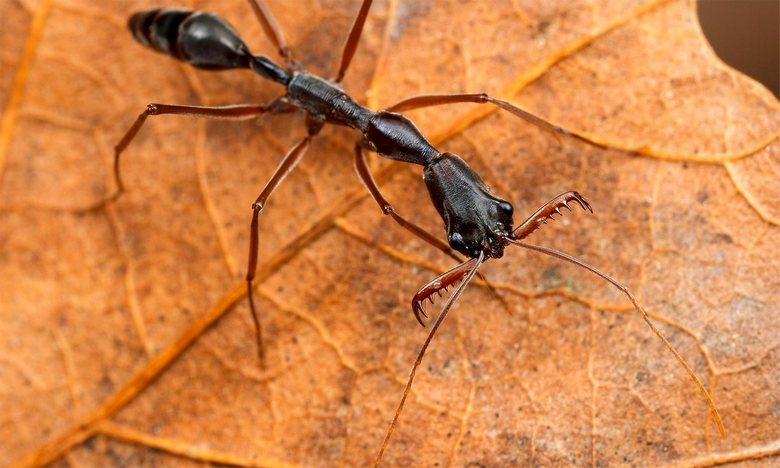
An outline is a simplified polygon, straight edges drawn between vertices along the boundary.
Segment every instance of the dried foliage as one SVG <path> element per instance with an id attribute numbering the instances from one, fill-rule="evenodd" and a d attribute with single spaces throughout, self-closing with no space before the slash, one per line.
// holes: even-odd
<path id="1" fill-rule="evenodd" d="M 372 461 L 424 333 L 412 316 L 409 300 L 418 287 L 454 263 L 382 216 L 352 172 L 351 149 L 355 136 L 345 129 L 328 128 L 273 198 L 263 218 L 259 302 L 265 321 L 268 369 L 259 370 L 242 283 L 251 203 L 283 154 L 304 132 L 299 114 L 236 124 L 174 117 L 153 118 L 128 151 L 123 166 L 129 193 L 107 210 L 78 213 L 110 191 L 110 149 L 148 102 L 214 104 L 267 101 L 281 90 L 246 73 L 200 73 L 137 46 L 124 29 L 128 14 L 155 1 L 16 0 L 0 3 L 0 108 L 3 112 L 0 133 L 0 464 L 53 462 L 57 465 L 194 465 L 205 461 L 246 465 L 359 466 Z M 374 5 L 345 87 L 374 108 L 422 92 L 491 92 L 573 130 L 644 154 L 632 157 L 550 137 L 520 120 L 485 107 L 461 105 L 410 114 L 441 148 L 463 155 L 516 210 L 516 222 L 560 191 L 578 190 L 594 205 L 596 216 L 578 212 L 535 233 L 532 241 L 571 252 L 627 283 L 714 394 L 729 435 L 720 439 L 694 385 L 621 296 L 586 272 L 515 248 L 483 268 L 507 307 L 479 283 L 469 287 L 432 345 L 385 458 L 388 465 L 706 464 L 739 459 L 777 465 L 780 451 L 780 324 L 778 320 L 780 220 L 780 106 L 767 90 L 719 62 L 702 37 L 691 1 L 385 0 Z M 269 1 L 299 59 L 316 73 L 332 74 L 359 1 Z M 374 160 L 381 185 L 400 212 L 439 234 L 442 227 L 415 168 Z M 215 10 L 230 20 L 258 53 L 274 54 L 245 1 L 182 2 Z"/>

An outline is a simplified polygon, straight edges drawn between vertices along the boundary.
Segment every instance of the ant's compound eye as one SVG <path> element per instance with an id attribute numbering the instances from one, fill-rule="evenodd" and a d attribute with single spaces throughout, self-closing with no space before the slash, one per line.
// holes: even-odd
<path id="1" fill-rule="evenodd" d="M 463 236 L 457 232 L 450 235 L 449 239 L 449 243 L 452 248 L 462 253 L 466 251 L 466 247 Z"/>
<path id="2" fill-rule="evenodd" d="M 498 202 L 497 207 L 497 211 L 500 216 L 507 218 L 511 218 L 513 214 L 513 206 L 508 202 L 502 200 Z"/>

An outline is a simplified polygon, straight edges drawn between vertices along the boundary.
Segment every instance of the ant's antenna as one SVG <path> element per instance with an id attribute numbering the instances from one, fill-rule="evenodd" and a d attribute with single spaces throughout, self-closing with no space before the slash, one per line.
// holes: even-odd
<path id="1" fill-rule="evenodd" d="M 417 369 L 421 363 L 424 355 L 434 335 L 455 302 L 473 277 L 485 258 L 484 252 L 480 252 L 479 256 L 475 259 L 470 259 L 459 266 L 439 277 L 442 278 L 448 275 L 455 275 L 460 276 L 460 272 L 462 268 L 472 265 L 466 274 L 464 278 L 444 305 L 441 312 L 435 321 L 430 331 L 419 352 L 411 371 L 401 399 L 395 413 L 374 463 L 374 468 L 378 467 L 381 462 L 383 454 L 387 446 L 411 388 Z"/>
<path id="2" fill-rule="evenodd" d="M 512 238 L 507 237 L 506 240 L 510 243 L 517 246 L 542 253 L 574 264 L 585 269 L 607 281 L 613 285 L 626 295 L 651 329 L 684 368 L 702 394 L 707 403 L 712 414 L 721 436 L 725 438 L 725 429 L 717 409 L 711 397 L 692 369 L 662 334 L 659 329 L 655 326 L 646 312 L 629 289 L 614 279 L 595 268 L 574 257 L 562 252 L 546 247 L 521 242 Z"/>

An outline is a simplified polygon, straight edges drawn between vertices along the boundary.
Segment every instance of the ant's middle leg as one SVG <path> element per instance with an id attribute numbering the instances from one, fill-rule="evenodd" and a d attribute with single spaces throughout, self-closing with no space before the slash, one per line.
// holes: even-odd
<path id="1" fill-rule="evenodd" d="M 296 109 L 283 98 L 279 98 L 266 105 L 233 105 L 216 107 L 177 105 L 152 103 L 142 112 L 115 147 L 113 172 L 116 185 L 114 193 L 87 209 L 88 211 L 100 208 L 118 199 L 124 192 L 124 186 L 122 182 L 120 170 L 120 157 L 122 153 L 134 139 L 141 129 L 149 116 L 166 115 L 187 115 L 219 119 L 241 120 L 257 116 L 268 112 L 273 113 L 289 112 Z"/>
<path id="2" fill-rule="evenodd" d="M 489 103 L 509 112 L 522 119 L 538 127 L 551 133 L 560 143 L 560 135 L 571 137 L 592 146 L 603 149 L 632 154 L 637 154 L 637 150 L 622 148 L 608 145 L 600 142 L 584 134 L 565 129 L 506 101 L 494 98 L 484 93 L 476 93 L 472 94 L 442 94 L 420 95 L 407 98 L 385 109 L 392 112 L 399 112 L 433 106 L 460 103 L 473 103 L 482 104 Z"/>
<path id="3" fill-rule="evenodd" d="M 463 261 L 454 249 L 451 248 L 445 243 L 422 228 L 398 215 L 392 206 L 384 197 L 381 193 L 368 167 L 364 152 L 360 146 L 356 144 L 354 161 L 356 171 L 361 180 L 364 184 L 385 215 L 391 216 L 397 223 L 417 236 L 459 262 Z"/>

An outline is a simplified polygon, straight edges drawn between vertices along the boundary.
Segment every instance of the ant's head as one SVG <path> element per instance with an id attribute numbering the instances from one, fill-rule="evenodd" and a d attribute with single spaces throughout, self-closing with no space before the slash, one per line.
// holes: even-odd
<path id="1" fill-rule="evenodd" d="M 444 153 L 425 167 L 424 176 L 432 201 L 445 222 L 450 246 L 454 249 L 471 258 L 477 258 L 482 251 L 487 258 L 501 258 L 507 242 L 506 238 L 511 234 L 513 209 L 510 203 L 493 195 L 485 184 L 473 170 L 460 158 L 454 154 Z"/>

